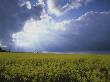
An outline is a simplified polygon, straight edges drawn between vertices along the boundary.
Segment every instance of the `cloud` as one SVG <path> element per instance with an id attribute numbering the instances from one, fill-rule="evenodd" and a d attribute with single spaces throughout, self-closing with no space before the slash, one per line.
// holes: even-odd
<path id="1" fill-rule="evenodd" d="M 51 14 L 55 14 L 53 15 L 59 16 L 70 10 L 75 9 L 77 9 L 83 5 L 88 3 L 92 0 L 47 0 L 48 12 Z M 64 3 L 62 6 L 61 3 Z"/>
<path id="2" fill-rule="evenodd" d="M 28 9 L 32 9 L 32 7 L 31 2 L 27 0 L 28 1 L 22 0 L 19 2 L 19 6 L 23 7 L 24 6 Z"/>
<path id="3" fill-rule="evenodd" d="M 1 40 L 0 43 L 0 49 L 1 47 L 4 48 L 9 47 L 7 45 L 3 45 Z"/>
<path id="4" fill-rule="evenodd" d="M 26 5 L 28 9 L 32 9 L 32 7 L 30 1 L 28 1 L 27 0 Z"/>
<path id="5" fill-rule="evenodd" d="M 53 14 L 58 15 L 62 14 L 62 12 L 57 8 L 55 4 L 55 0 L 47 0 L 48 10 L 48 12 Z"/>
<path id="6" fill-rule="evenodd" d="M 39 4 L 44 6 L 45 5 L 45 1 L 43 0 L 38 0 L 38 4 L 37 2 L 38 6 Z"/>
<path id="7" fill-rule="evenodd" d="M 57 43 L 57 39 L 55 38 L 60 38 L 60 36 L 58 36 L 58 33 L 64 32 L 65 30 L 66 25 L 69 24 L 70 21 L 66 21 L 58 22 L 54 21 L 50 16 L 47 15 L 49 14 L 44 14 L 41 16 L 41 20 L 35 20 L 32 18 L 26 21 L 22 30 L 22 31 L 15 33 L 12 35 L 13 41 L 18 48 L 24 48 L 26 51 L 28 47 L 29 48 L 31 49 L 29 50 L 36 49 L 41 49 L 41 50 L 47 47 L 44 46 L 50 46 L 50 43 L 53 43 L 54 45 L 53 41 L 54 42 L 55 40 L 55 45 Z"/>
<path id="8" fill-rule="evenodd" d="M 10 45 L 12 43 L 12 39 L 11 35 L 16 32 L 20 31 L 24 25 L 25 21 L 26 21 L 31 18 L 33 18 L 37 20 L 41 19 L 40 18 L 40 17 L 42 10 L 42 5 L 40 5 L 32 6 L 32 3 L 30 1 L 26 0 L 9 0 L 11 1 L 4 0 L 0 0 L 0 40 L 2 40 L 2 44 Z M 27 2 L 22 2 L 25 1 Z M 25 3 L 26 5 L 23 4 Z"/>
<path id="9" fill-rule="evenodd" d="M 88 12 L 76 19 L 74 19 L 70 22 L 72 23 L 67 26 L 69 28 L 66 28 L 67 34 L 63 34 L 65 35 L 66 38 L 67 36 L 68 41 L 71 41 L 68 43 L 71 43 L 71 46 L 68 47 L 68 49 L 73 50 L 110 50 L 110 36 L 109 38 L 110 32 L 110 22 L 109 24 L 110 18 L 110 11 L 106 12 L 97 12 L 92 11 Z M 66 49 L 66 47 L 68 44 L 67 42 L 67 45 L 64 45 L 62 44 Z"/>
<path id="10" fill-rule="evenodd" d="M 89 12 L 88 12 L 76 19 L 66 20 L 62 20 L 64 21 L 57 22 L 47 15 L 43 17 L 42 18 L 41 20 L 37 21 L 33 19 L 31 19 L 26 22 L 23 30 L 14 34 L 13 33 L 13 38 L 15 43 L 18 42 L 17 44 L 19 45 L 26 50 L 34 50 L 39 49 L 37 50 L 52 51 L 68 51 L 87 50 L 110 50 L 110 36 L 109 38 L 110 32 L 110 22 L 109 24 L 110 18 L 110 12 L 97 12 L 91 11 Z M 21 46 L 20 44 L 21 42 Z M 22 44 L 23 43 L 25 44 Z M 25 47 L 26 46 L 28 47 Z"/>
<path id="11" fill-rule="evenodd" d="M 109 38 L 110 32 L 110 22 L 109 24 L 110 18 L 110 11 L 106 12 L 96 12 L 92 11 L 88 12 L 81 16 L 76 19 L 69 18 L 71 19 L 69 20 L 62 20 L 57 22 L 50 14 L 53 14 L 57 16 L 61 15 L 68 11 L 72 9 L 76 9 L 80 7 L 82 7 L 82 5 L 86 4 L 92 0 L 71 0 L 64 2 L 63 4 L 59 4 L 64 0 L 46 0 L 38 0 L 34 3 L 33 4 L 31 0 L 10 0 L 10 2 L 9 2 L 6 0 L 0 0 L 0 45 L 3 46 L 7 46 L 13 49 L 21 46 L 25 46 L 23 48 L 28 51 L 29 50 L 31 51 L 35 49 L 41 49 L 45 51 L 64 51 L 83 50 L 110 50 L 110 36 Z"/>

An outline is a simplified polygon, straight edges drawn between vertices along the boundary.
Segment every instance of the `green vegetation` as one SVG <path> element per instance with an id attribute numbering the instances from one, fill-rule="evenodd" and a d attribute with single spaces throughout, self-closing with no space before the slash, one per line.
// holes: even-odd
<path id="1" fill-rule="evenodd" d="M 15 53 L 1 52 L 0 55 L 0 82 L 110 82 L 110 55 L 97 55 L 93 54 L 89 55 L 85 54 L 87 55 L 71 54 L 64 54 L 66 55 L 60 54 L 42 54 L 24 53 Z"/>

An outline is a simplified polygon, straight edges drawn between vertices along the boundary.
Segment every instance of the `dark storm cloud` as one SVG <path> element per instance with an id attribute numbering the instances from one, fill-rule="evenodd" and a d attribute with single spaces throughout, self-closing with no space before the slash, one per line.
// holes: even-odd
<path id="1" fill-rule="evenodd" d="M 36 19 L 39 19 L 42 9 L 42 6 L 41 5 L 33 6 L 32 9 L 29 10 L 26 6 L 27 5 L 20 6 L 20 0 L 0 0 L 0 40 L 2 43 L 9 44 L 9 42 L 11 39 L 11 35 L 13 32 L 17 32 L 22 29 L 22 25 L 23 26 L 25 21 L 29 18 L 32 17 Z M 24 0 L 26 1 L 28 0 Z"/>
<path id="2" fill-rule="evenodd" d="M 66 46 L 62 48 L 68 47 L 67 50 L 110 50 L 110 12 L 96 12 L 90 11 L 92 12 L 88 12 L 78 18 L 79 19 L 72 20 L 70 25 L 68 26 L 71 27 L 66 29 L 67 33 L 68 34 L 64 34 L 63 37 L 66 37 L 64 38 L 68 37 L 67 40 L 68 38 L 68 43 L 65 43 L 68 45 L 63 44 L 61 45 Z"/>
<path id="3" fill-rule="evenodd" d="M 79 49 L 84 50 L 110 50 L 110 22 L 109 24 L 110 18 L 110 12 L 95 12 L 91 11 L 93 12 L 89 12 L 80 17 L 75 21 L 73 21 L 72 26 L 71 26 L 74 32 L 74 29 L 77 33 L 77 36 L 74 37 L 74 34 L 73 37 L 72 41 L 76 44 L 78 44 L 79 48 Z M 74 42 L 75 41 L 77 42 Z"/>

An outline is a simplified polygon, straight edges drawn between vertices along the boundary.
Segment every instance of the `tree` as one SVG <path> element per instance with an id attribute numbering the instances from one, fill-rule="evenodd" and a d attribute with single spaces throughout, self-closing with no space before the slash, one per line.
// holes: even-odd
<path id="1" fill-rule="evenodd" d="M 0 46 L 0 51 L 2 51 L 2 48 Z"/>

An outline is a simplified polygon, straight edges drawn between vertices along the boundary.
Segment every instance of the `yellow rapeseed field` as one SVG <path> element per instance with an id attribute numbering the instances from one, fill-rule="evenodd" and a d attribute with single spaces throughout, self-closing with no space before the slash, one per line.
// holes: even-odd
<path id="1" fill-rule="evenodd" d="M 102 54 L 104 55 L 96 54 L 59 54 L 47 53 L 45 54 L 41 53 L 37 54 L 33 53 L 20 53 L 4 52 L 0 52 L 0 82 L 110 82 L 110 55 Z"/>

